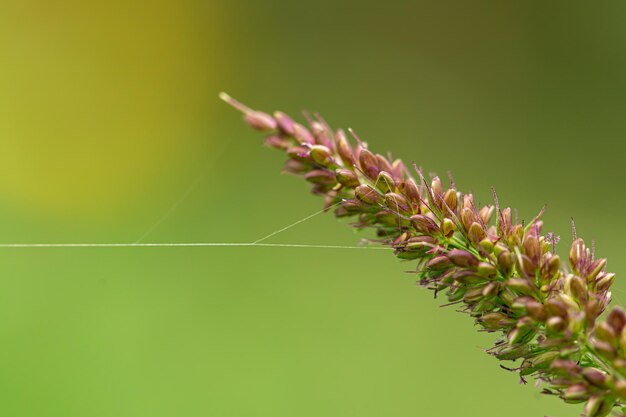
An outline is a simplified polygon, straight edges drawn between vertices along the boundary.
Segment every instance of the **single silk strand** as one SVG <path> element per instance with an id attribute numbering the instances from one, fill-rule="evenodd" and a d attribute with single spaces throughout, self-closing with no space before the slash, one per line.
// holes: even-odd
<path id="1" fill-rule="evenodd" d="M 0 244 L 0 248 L 95 248 L 135 247 L 244 247 L 248 246 L 265 247 L 280 247 L 303 248 L 345 249 L 358 249 L 387 250 L 392 249 L 387 247 L 373 246 L 355 246 L 333 245 L 320 245 L 277 243 L 247 243 L 243 242 L 223 243 L 209 243 L 199 242 L 197 243 L 31 243 L 33 244 L 23 243 Z"/>

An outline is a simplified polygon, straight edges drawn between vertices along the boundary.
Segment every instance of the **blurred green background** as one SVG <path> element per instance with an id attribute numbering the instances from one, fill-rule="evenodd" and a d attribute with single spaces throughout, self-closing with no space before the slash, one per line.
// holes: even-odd
<path id="1" fill-rule="evenodd" d="M 216 99 L 222 89 L 254 107 L 298 113 L 299 109 L 319 110 L 334 126 L 353 126 L 375 149 L 418 161 L 428 171 L 453 172 L 458 185 L 488 202 L 491 186 L 527 220 L 547 202 L 546 229 L 562 236 L 561 252 L 568 250 L 570 216 L 576 219 L 579 235 L 596 240 L 598 253 L 609 258 L 609 267 L 623 277 L 626 271 L 623 254 L 624 159 L 626 126 L 626 8 L 623 2 L 365 1 L 158 0 L 154 1 L 0 0 L 0 242 L 135 242 L 143 236 L 145 242 L 247 242 L 317 211 L 321 204 L 297 178 L 278 175 L 282 156 L 260 146 L 260 137 L 247 129 L 236 113 Z M 218 417 L 475 416 L 577 416 L 582 410 L 518 385 L 518 376 L 504 371 L 482 351 L 494 338 L 476 332 L 468 318 L 442 308 L 403 271 L 410 268 L 386 253 L 321 249 L 201 248 L 0 249 L 0 416 L 214 416 Z M 319 216 L 273 238 L 271 242 L 352 245 L 362 236 L 329 216 Z M 617 279 L 614 302 L 626 303 L 626 284 Z"/>

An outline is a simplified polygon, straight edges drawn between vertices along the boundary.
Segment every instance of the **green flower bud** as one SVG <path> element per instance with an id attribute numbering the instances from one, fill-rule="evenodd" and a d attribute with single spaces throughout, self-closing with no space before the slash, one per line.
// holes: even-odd
<path id="1" fill-rule="evenodd" d="M 346 136 L 344 131 L 340 129 L 336 132 L 335 137 L 335 143 L 339 156 L 343 163 L 346 167 L 351 168 L 355 165 L 355 158 L 352 149 L 349 144 Z"/>
<path id="2" fill-rule="evenodd" d="M 448 238 L 451 238 L 453 235 L 456 229 L 456 227 L 454 223 L 451 219 L 447 218 L 445 218 L 441 225 L 442 234 Z"/>
<path id="3" fill-rule="evenodd" d="M 362 149 L 358 156 L 359 161 L 359 165 L 361 169 L 369 178 L 373 180 L 377 178 L 377 176 L 380 171 L 378 165 L 376 156 L 367 149 Z"/>
<path id="4" fill-rule="evenodd" d="M 443 196 L 443 200 L 445 203 L 445 208 L 450 210 L 455 213 L 458 203 L 457 194 L 456 190 L 452 189 L 450 189 L 446 191 L 446 192 Z"/>
<path id="5" fill-rule="evenodd" d="M 582 374 L 586 381 L 595 386 L 602 387 L 606 384 L 607 380 L 607 375 L 603 372 L 595 368 L 587 367 L 582 369 Z"/>
<path id="6" fill-rule="evenodd" d="M 348 169 L 337 169 L 335 172 L 337 181 L 345 187 L 348 188 L 353 188 L 357 187 L 360 183 L 357 175 L 352 171 Z"/>
<path id="7" fill-rule="evenodd" d="M 586 385 L 584 384 L 574 384 L 567 389 L 563 395 L 563 399 L 568 403 L 579 403 L 585 401 L 589 398 L 590 394 Z"/>
<path id="8" fill-rule="evenodd" d="M 494 245 L 490 238 L 485 238 L 479 243 L 482 248 L 488 253 L 492 253 L 494 250 Z"/>
<path id="9" fill-rule="evenodd" d="M 469 237 L 475 242 L 479 242 L 485 238 L 486 234 L 482 227 L 479 223 L 475 222 L 473 223 L 472 223 L 468 232 Z"/>
<path id="10" fill-rule="evenodd" d="M 565 321 L 560 317 L 556 316 L 552 317 L 550 317 L 546 322 L 546 327 L 548 331 L 554 334 L 557 334 L 561 332 L 565 329 L 566 325 Z"/>
<path id="11" fill-rule="evenodd" d="M 317 164 L 326 167 L 334 164 L 329 148 L 323 145 L 315 145 L 310 148 L 310 155 L 313 161 Z"/>
<path id="12" fill-rule="evenodd" d="M 419 214 L 411 216 L 411 222 L 414 228 L 421 233 L 428 235 L 432 235 L 439 232 L 439 228 L 435 222 L 430 218 L 424 215 Z"/>
<path id="13" fill-rule="evenodd" d="M 488 278 L 495 277 L 497 271 L 495 266 L 489 263 L 485 262 L 481 262 L 478 266 L 477 270 L 480 275 Z"/>
<path id="14" fill-rule="evenodd" d="M 614 405 L 614 400 L 603 396 L 599 394 L 594 394 L 587 402 L 585 406 L 584 412 L 586 417 L 604 417 L 608 415 L 611 411 Z"/>
<path id="15" fill-rule="evenodd" d="M 383 197 L 374 189 L 368 185 L 361 185 L 355 188 L 355 197 L 359 200 L 367 204 L 374 205 L 379 204 L 383 201 Z"/>
<path id="16" fill-rule="evenodd" d="M 392 192 L 395 188 L 395 181 L 393 177 L 389 173 L 385 171 L 381 171 L 378 175 L 376 182 L 375 181 L 376 186 L 381 192 L 386 193 Z"/>
<path id="17" fill-rule="evenodd" d="M 493 215 L 495 208 L 493 205 L 489 205 L 482 207 L 479 211 L 479 215 L 481 218 L 483 223 L 485 224 L 489 224 Z"/>
<path id="18" fill-rule="evenodd" d="M 474 267 L 478 265 L 479 261 L 474 255 L 467 251 L 459 249 L 454 249 L 449 251 L 447 256 L 454 265 L 465 268 Z"/>

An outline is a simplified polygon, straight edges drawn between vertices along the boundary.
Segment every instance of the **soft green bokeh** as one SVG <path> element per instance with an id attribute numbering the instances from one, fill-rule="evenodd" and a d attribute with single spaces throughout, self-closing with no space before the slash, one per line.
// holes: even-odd
<path id="1" fill-rule="evenodd" d="M 3 242 L 134 242 L 158 223 L 145 242 L 249 242 L 319 210 L 320 203 L 297 178 L 279 175 L 282 156 L 260 146 L 261 138 L 243 125 L 235 112 L 218 102 L 216 93 L 223 89 L 253 106 L 296 113 L 302 108 L 321 111 L 334 126 L 353 126 L 372 148 L 419 162 L 428 171 L 453 172 L 459 187 L 489 201 L 491 186 L 527 220 L 547 202 L 546 226 L 562 236 L 562 252 L 569 246 L 569 217 L 576 218 L 579 234 L 592 240 L 620 278 L 626 276 L 623 249 L 624 164 L 626 125 L 626 10 L 622 2 L 562 2 L 274 1 L 81 1 L 0 0 L 0 228 Z M 114 417 L 208 416 L 233 417 L 579 416 L 581 409 L 538 394 L 532 385 L 519 387 L 517 375 L 503 371 L 483 350 L 494 338 L 476 332 L 468 317 L 437 306 L 429 292 L 416 287 L 406 265 L 382 251 L 229 247 L 221 248 L 0 249 L 0 416 Z M 273 238 L 271 242 L 352 245 L 362 237 L 330 216 L 319 216 Z M 618 278 L 614 302 L 626 303 L 626 285 Z"/>

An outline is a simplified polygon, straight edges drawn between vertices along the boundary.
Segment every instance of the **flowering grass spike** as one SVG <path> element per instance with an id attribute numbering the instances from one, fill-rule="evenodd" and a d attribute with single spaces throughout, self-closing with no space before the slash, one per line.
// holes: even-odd
<path id="1" fill-rule="evenodd" d="M 610 287 L 616 275 L 606 271 L 606 259 L 598 258 L 575 233 L 567 262 L 563 262 L 555 252 L 556 239 L 550 234 L 542 235 L 541 211 L 529 224 L 518 224 L 510 208 L 500 206 L 494 191 L 494 205 L 480 206 L 471 195 L 459 192 L 452 181 L 447 189 L 437 176 L 427 180 L 416 166 L 416 180 L 403 162 L 374 153 L 350 130 L 355 144 L 351 144 L 344 130 L 334 130 L 318 115 L 308 117 L 308 126 L 301 125 L 282 112 L 269 114 L 251 109 L 223 93 L 219 97 L 243 113 L 247 125 L 266 134 L 265 144 L 287 153 L 285 171 L 302 176 L 311 186 L 313 193 L 324 197 L 326 208 L 334 208 L 335 216 L 355 218 L 354 227 L 375 229 L 379 242 L 393 248 L 397 258 L 414 261 L 419 283 L 439 294 L 445 294 L 449 304 L 459 304 L 485 331 L 498 333 L 499 338 L 487 352 L 502 361 L 517 361 L 515 369 L 523 381 L 532 376 L 544 385 L 543 393 L 557 396 L 569 403 L 584 403 L 584 417 L 603 417 L 612 412 L 626 417 L 626 313 L 619 307 L 613 307 L 603 321 L 599 319 L 611 300 Z"/>

